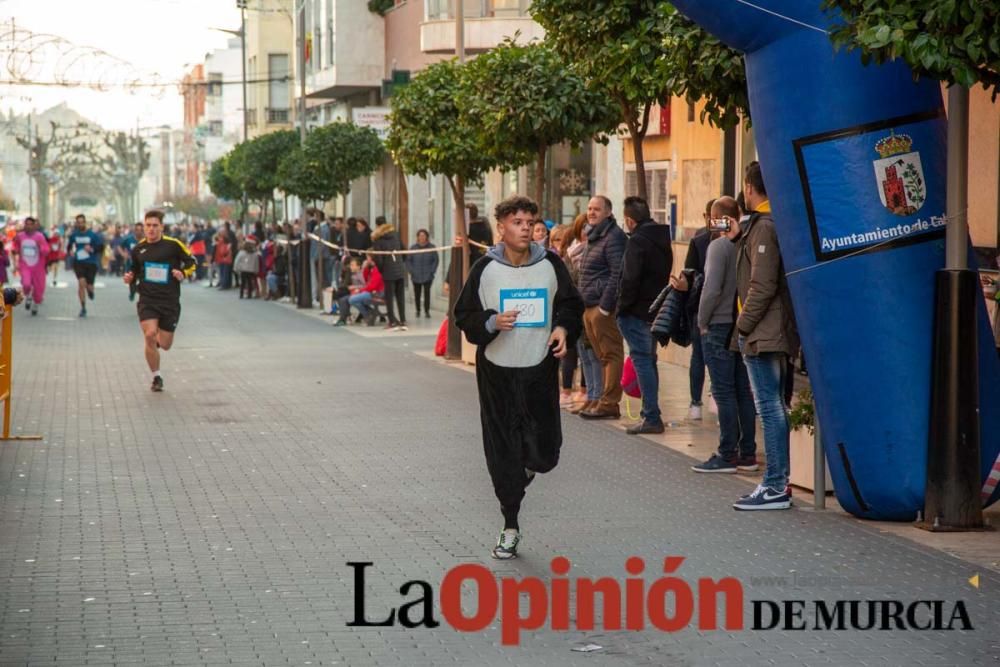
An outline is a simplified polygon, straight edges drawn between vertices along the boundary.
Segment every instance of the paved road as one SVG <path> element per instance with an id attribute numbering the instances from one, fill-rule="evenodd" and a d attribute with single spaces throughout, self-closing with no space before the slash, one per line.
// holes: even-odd
<path id="1" fill-rule="evenodd" d="M 801 511 L 738 515 L 728 503 L 747 486 L 735 479 L 696 477 L 682 454 L 567 416 L 563 462 L 532 486 L 523 511 L 523 559 L 501 564 L 487 558 L 500 520 L 483 460 L 473 375 L 413 354 L 429 337 L 365 339 L 273 304 L 244 301 L 200 287 L 186 289 L 178 343 L 165 362 L 166 394 L 150 394 L 133 310 L 119 285 L 109 284 L 81 322 L 68 290 L 54 290 L 40 318 L 16 317 L 16 426 L 46 435 L 43 443 L 0 442 L 0 664 L 180 664 L 519 665 L 996 664 L 1000 659 L 1000 576 L 984 573 L 979 591 L 966 583 L 975 567 L 842 517 Z M 881 599 L 965 601 L 975 631 L 761 631 L 525 632 L 519 648 L 501 647 L 498 623 L 479 633 L 459 633 L 450 628 L 350 627 L 355 591 L 349 561 L 374 561 L 366 601 L 373 620 L 402 602 L 397 589 L 410 579 L 429 580 L 436 591 L 446 571 L 461 563 L 480 563 L 502 576 L 549 576 L 549 559 L 558 554 L 572 559 L 574 576 L 624 578 L 624 561 L 633 554 L 646 558 L 650 583 L 667 554 L 687 557 L 678 574 L 692 584 L 700 577 L 740 576 L 749 600 Z M 603 647 L 591 654 L 571 650 L 589 642 Z"/>

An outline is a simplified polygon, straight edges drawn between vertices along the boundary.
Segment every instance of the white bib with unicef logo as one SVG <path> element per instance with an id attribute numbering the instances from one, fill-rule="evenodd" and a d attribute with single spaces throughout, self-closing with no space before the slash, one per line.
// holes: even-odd
<path id="1" fill-rule="evenodd" d="M 518 310 L 519 314 L 513 330 L 501 332 L 485 349 L 485 356 L 492 363 L 499 366 L 520 368 L 536 366 L 544 360 L 549 353 L 548 340 L 552 327 L 553 299 L 558 290 L 558 280 L 551 262 L 546 258 L 530 266 L 512 267 L 494 260 L 485 267 L 481 275 L 478 295 L 483 308 L 500 313 L 511 310 Z"/>

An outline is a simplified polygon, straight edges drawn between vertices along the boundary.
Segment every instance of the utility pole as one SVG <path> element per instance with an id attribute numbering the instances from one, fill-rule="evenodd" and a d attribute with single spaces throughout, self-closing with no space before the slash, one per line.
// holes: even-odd
<path id="1" fill-rule="evenodd" d="M 299 250 L 300 282 L 301 288 L 298 295 L 297 304 L 298 308 L 312 308 L 312 291 L 310 283 L 311 274 L 309 244 L 305 201 L 300 199 L 300 237 Z M 300 142 L 305 143 L 307 134 L 306 121 L 306 17 L 305 0 L 300 0 L 298 9 L 299 29 L 298 33 L 299 69 L 299 79 L 300 91 L 298 111 Z"/>
<path id="2" fill-rule="evenodd" d="M 28 214 L 34 216 L 34 190 L 33 186 L 34 172 L 33 166 L 34 160 L 34 150 L 32 136 L 31 113 L 27 113 L 28 165 L 28 171 L 29 207 Z"/>
<path id="3" fill-rule="evenodd" d="M 924 518 L 922 526 L 931 530 L 981 530 L 984 526 L 980 488 L 980 440 L 977 306 L 980 299 L 978 271 L 968 270 L 968 167 L 969 89 L 955 82 L 948 89 L 946 266 L 935 275 L 935 315 L 933 337 L 930 420 Z"/>
<path id="4" fill-rule="evenodd" d="M 237 0 L 237 5 L 241 11 L 241 27 L 240 31 L 241 47 L 241 75 L 242 93 L 243 119 L 243 140 L 245 143 L 248 139 L 248 111 L 247 104 L 246 47 L 246 18 L 247 0 Z M 242 226 L 248 206 L 247 196 L 244 191 L 242 198 L 242 204 L 240 218 L 241 227 Z"/>

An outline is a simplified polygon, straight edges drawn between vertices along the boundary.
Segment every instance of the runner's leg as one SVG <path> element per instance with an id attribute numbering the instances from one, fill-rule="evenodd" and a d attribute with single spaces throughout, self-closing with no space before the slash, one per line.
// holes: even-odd
<path id="1" fill-rule="evenodd" d="M 168 332 L 158 328 L 157 337 L 157 341 L 161 350 L 166 351 L 171 348 L 175 332 Z"/>
<path id="2" fill-rule="evenodd" d="M 140 320 L 140 326 L 144 336 L 144 351 L 146 360 L 151 372 L 158 373 L 160 366 L 160 356 L 158 346 L 159 338 L 161 333 L 159 330 L 159 323 L 157 319 Z M 172 333 L 170 339 L 172 343 Z"/>

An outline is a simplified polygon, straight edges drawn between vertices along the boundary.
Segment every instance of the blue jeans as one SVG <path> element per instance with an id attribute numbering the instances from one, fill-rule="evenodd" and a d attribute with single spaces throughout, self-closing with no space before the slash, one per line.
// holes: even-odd
<path id="1" fill-rule="evenodd" d="M 372 293 L 368 292 L 359 292 L 348 297 L 348 305 L 357 308 L 359 314 L 363 317 L 367 316 L 368 311 L 373 299 Z M 341 313 L 341 318 L 347 319 L 349 310 Z"/>
<path id="2" fill-rule="evenodd" d="M 580 361 L 581 371 L 586 382 L 587 396 L 587 401 L 598 401 L 603 393 L 603 369 L 593 349 L 585 346 L 582 338 L 578 343 L 578 354 Z"/>
<path id="3" fill-rule="evenodd" d="M 763 485 L 777 491 L 783 491 L 787 485 L 789 469 L 789 422 L 783 397 L 787 368 L 787 355 L 779 352 L 769 352 L 756 355 L 743 354 L 744 359 L 755 398 L 755 404 L 763 425 L 766 463 Z M 745 338 L 741 335 L 738 340 L 741 351 L 745 348 Z"/>
<path id="4" fill-rule="evenodd" d="M 658 403 L 658 375 L 655 342 L 652 337 L 649 324 L 640 318 L 628 315 L 619 315 L 617 319 L 619 329 L 629 348 L 629 355 L 632 360 L 641 393 L 642 406 L 640 414 L 644 422 L 655 424 L 661 423 L 661 413 Z"/>
<path id="5" fill-rule="evenodd" d="M 691 405 L 702 406 L 702 398 L 705 379 L 705 367 L 706 363 L 703 349 L 702 338 L 696 326 L 692 328 L 692 352 L 689 371 L 689 379 L 691 399 Z"/>
<path id="6" fill-rule="evenodd" d="M 726 460 L 752 456 L 756 454 L 755 427 L 756 415 L 752 391 L 746 367 L 740 353 L 729 351 L 729 340 L 732 324 L 712 324 L 701 339 L 705 359 L 712 385 L 712 394 L 718 408 L 720 434 L 719 455 Z"/>

